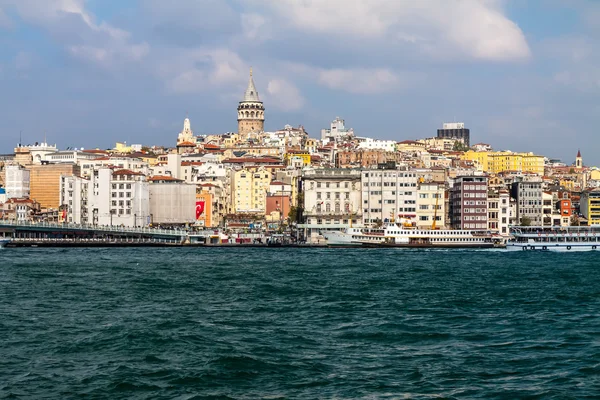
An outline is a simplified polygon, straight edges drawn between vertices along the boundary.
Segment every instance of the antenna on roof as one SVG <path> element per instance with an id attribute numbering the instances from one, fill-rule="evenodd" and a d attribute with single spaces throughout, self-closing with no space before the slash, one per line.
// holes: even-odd
<path id="1" fill-rule="evenodd" d="M 19 138 L 19 147 L 21 147 L 22 139 L 22 132 L 20 129 Z"/>

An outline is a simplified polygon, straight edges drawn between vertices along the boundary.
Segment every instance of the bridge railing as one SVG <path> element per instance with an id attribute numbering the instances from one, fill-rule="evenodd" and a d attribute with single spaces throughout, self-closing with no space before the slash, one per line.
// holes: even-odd
<path id="1" fill-rule="evenodd" d="M 133 233 L 157 235 L 180 236 L 186 236 L 192 232 L 180 229 L 167 229 L 144 227 L 107 226 L 87 224 L 61 223 L 40 222 L 20 221 L 4 221 L 0 220 L 0 226 L 15 227 L 13 226 L 35 227 L 39 228 L 72 229 L 89 230 L 120 233 Z"/>

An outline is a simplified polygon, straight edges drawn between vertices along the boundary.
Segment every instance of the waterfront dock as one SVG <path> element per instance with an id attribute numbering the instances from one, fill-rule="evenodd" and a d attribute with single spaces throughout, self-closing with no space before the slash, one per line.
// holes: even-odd
<path id="1" fill-rule="evenodd" d="M 268 242 L 264 237 L 259 240 L 241 239 L 235 235 L 227 240 L 222 240 L 218 232 L 211 230 L 200 231 L 179 229 L 169 229 L 142 227 L 138 228 L 70 224 L 18 222 L 0 221 L 0 238 L 10 238 L 10 242 L 5 247 L 264 247 L 323 247 L 324 244 L 316 245 L 300 243 L 278 243 Z"/>

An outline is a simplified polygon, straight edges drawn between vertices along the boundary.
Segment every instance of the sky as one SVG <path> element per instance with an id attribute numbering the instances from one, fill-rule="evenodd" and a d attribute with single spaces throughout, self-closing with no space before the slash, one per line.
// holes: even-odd
<path id="1" fill-rule="evenodd" d="M 600 165 L 600 14 L 599 0 L 177 0 L 0 0 L 0 153 L 11 153 L 22 135 L 23 144 L 46 141 L 64 147 L 113 148 L 116 141 L 174 146 L 187 114 L 195 134 L 231 132 L 237 130 L 237 106 L 247 85 L 250 66 L 266 112 L 265 130 L 274 131 L 287 125 L 303 125 L 313 138 L 338 115 L 360 136 L 400 141 L 434 136 L 444 122 L 463 122 L 471 131 L 471 143 L 487 142 L 497 150 L 529 151 L 571 163 L 580 147 L 586 165 Z"/>

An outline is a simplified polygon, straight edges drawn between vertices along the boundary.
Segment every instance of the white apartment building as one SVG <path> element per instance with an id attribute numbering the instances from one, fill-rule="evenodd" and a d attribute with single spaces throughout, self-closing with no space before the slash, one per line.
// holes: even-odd
<path id="1" fill-rule="evenodd" d="M 5 167 L 5 185 L 6 197 L 7 199 L 16 198 L 28 198 L 30 193 L 30 171 L 17 164 L 10 164 Z"/>
<path id="2" fill-rule="evenodd" d="M 509 235 L 510 216 L 511 212 L 510 207 L 510 192 L 506 189 L 501 189 L 499 190 L 490 190 L 488 193 L 488 229 L 489 231 L 498 233 L 505 236 Z"/>
<path id="3" fill-rule="evenodd" d="M 363 222 L 365 225 L 369 224 L 389 222 L 399 217 L 408 218 L 414 221 L 417 219 L 417 187 L 418 179 L 416 171 L 406 170 L 407 171 L 395 170 L 370 170 L 368 171 L 362 171 L 362 194 Z"/>
<path id="4" fill-rule="evenodd" d="M 358 147 L 359 149 L 374 150 L 383 150 L 389 152 L 394 152 L 396 149 L 396 141 L 390 140 L 377 140 L 370 138 L 365 138 L 359 142 Z"/>
<path id="5" fill-rule="evenodd" d="M 302 173 L 300 189 L 304 196 L 303 206 L 305 223 L 297 225 L 303 232 L 304 238 L 309 242 L 319 241 L 321 230 L 338 230 L 348 227 L 352 223 L 356 224 L 361 222 L 361 171 L 356 169 L 322 169 L 306 168 Z"/>
<path id="6" fill-rule="evenodd" d="M 336 141 L 343 137 L 353 137 L 354 133 L 353 129 L 346 129 L 345 125 L 345 121 L 339 117 L 335 117 L 337 118 L 331 122 L 329 129 L 321 129 L 321 139 L 323 142 L 325 144 L 331 141 Z"/>
<path id="7" fill-rule="evenodd" d="M 80 165 L 81 172 L 81 176 L 88 177 L 92 174 L 94 170 L 104 167 L 110 167 L 118 169 L 125 169 L 133 171 L 137 173 L 146 174 L 149 172 L 149 164 L 140 158 L 117 156 L 113 156 L 109 157 L 103 157 L 91 160 L 79 159 L 76 163 Z"/>
<path id="8" fill-rule="evenodd" d="M 148 183 L 145 176 L 129 170 L 120 170 L 114 171 L 108 168 L 101 168 L 94 171 L 89 178 L 66 176 L 61 176 L 60 200 L 61 208 L 65 221 L 74 223 L 113 226 L 139 227 L 149 225 L 151 220 L 149 205 L 149 192 Z"/>

